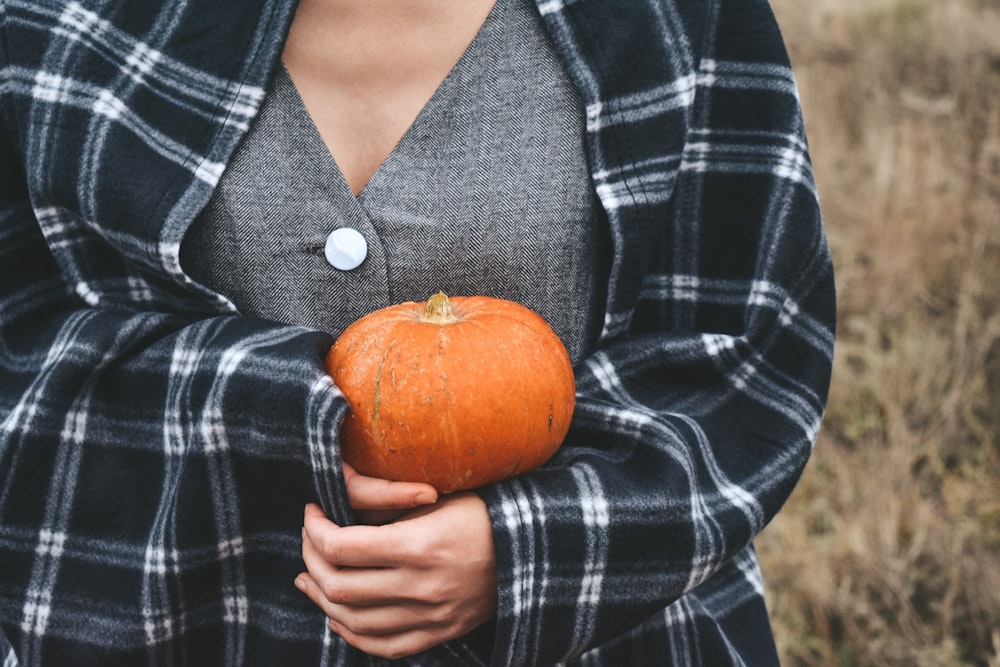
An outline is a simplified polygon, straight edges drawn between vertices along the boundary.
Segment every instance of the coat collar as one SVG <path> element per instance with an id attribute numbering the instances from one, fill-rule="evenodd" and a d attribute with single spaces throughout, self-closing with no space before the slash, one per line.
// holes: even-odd
<path id="1" fill-rule="evenodd" d="M 121 63 L 107 87 L 113 96 L 120 88 L 129 94 L 117 103 L 129 109 L 133 118 L 158 124 L 139 147 L 134 132 L 110 122 L 102 153 L 101 172 L 92 172 L 94 194 L 79 206 L 84 216 L 95 218 L 126 254 L 191 290 L 192 284 L 180 268 L 179 249 L 185 230 L 208 201 L 224 167 L 247 130 L 280 63 L 281 51 L 297 6 L 297 0 L 245 0 L 238 11 L 226 5 L 201 1 L 146 5 L 136 2 L 118 8 L 115 16 L 97 17 L 73 2 L 65 7 L 61 22 L 69 19 L 83 36 L 88 25 L 102 26 L 109 41 L 127 34 L 143 36 L 117 55 Z M 669 0 L 631 0 L 627 3 L 600 0 L 534 0 L 547 31 L 586 108 L 588 150 L 594 186 L 607 215 L 614 247 L 609 287 L 605 335 L 623 331 L 636 304 L 657 237 L 665 232 L 669 203 L 680 167 L 695 87 L 695 50 L 691 40 L 703 21 L 702 2 L 683 9 Z M 170 163 L 144 158 L 143 150 L 163 139 L 154 149 L 159 155 L 170 154 Z M 161 110 L 164 88 L 179 103 Z M 112 210 L 94 210 L 110 201 Z M 213 35 L 209 48 L 201 37 Z"/>

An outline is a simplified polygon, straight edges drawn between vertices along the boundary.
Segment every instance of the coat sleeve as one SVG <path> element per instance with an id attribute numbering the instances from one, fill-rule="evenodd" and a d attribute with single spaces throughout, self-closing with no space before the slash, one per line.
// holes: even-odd
<path id="1" fill-rule="evenodd" d="M 324 334 L 228 314 L 186 314 L 137 273 L 113 273 L 130 263 L 108 251 L 99 237 L 74 237 L 58 221 L 64 210 L 32 207 L 13 115 L 0 95 L 0 368 L 0 651 L 14 650 L 18 664 L 280 664 L 319 664 L 324 617 L 291 584 L 302 567 L 300 526 L 305 502 L 321 501 L 330 516 L 343 524 L 346 504 L 334 438 L 345 403 L 323 370 L 322 357 L 331 340 Z M 73 243 L 106 249 L 97 255 L 91 289 L 120 286 L 134 297 L 99 303 L 66 276 L 52 253 Z M 0 93 L 10 81 L 0 77 Z"/>
<path id="2" fill-rule="evenodd" d="M 559 663 L 624 633 L 709 579 L 761 531 L 789 496 L 810 454 L 824 411 L 832 363 L 835 301 L 831 260 L 823 231 L 794 82 L 773 17 L 763 1 L 723 0 L 709 16 L 694 78 L 696 82 L 672 195 L 659 212 L 657 244 L 645 273 L 624 333 L 606 337 L 600 348 L 577 369 L 578 401 L 571 431 L 561 451 L 541 470 L 481 490 L 492 514 L 499 567 L 500 605 L 494 665 L 545 665 Z M 647 126 L 657 110 L 638 108 L 632 114 Z"/>

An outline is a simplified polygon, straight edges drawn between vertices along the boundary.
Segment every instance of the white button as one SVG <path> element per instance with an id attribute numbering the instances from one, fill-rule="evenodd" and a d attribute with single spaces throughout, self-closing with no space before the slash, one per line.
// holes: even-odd
<path id="1" fill-rule="evenodd" d="M 347 271 L 358 267 L 365 259 L 367 255 L 367 242 L 360 232 L 352 228 L 339 228 L 331 232 L 327 238 L 324 251 L 327 261 L 336 269 Z"/>

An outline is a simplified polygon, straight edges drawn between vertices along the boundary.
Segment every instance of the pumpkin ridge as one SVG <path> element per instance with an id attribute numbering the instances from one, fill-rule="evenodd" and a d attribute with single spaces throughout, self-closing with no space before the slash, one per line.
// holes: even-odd
<path id="1" fill-rule="evenodd" d="M 389 350 L 386 348 L 375 375 L 375 382 L 373 399 L 372 420 L 372 426 L 380 433 L 383 446 L 385 446 L 385 435 L 383 430 L 379 428 L 380 423 L 381 391 L 381 386 L 383 371 L 389 355 Z"/>
<path id="2" fill-rule="evenodd" d="M 526 335 L 544 342 L 549 345 L 554 341 L 558 341 L 560 346 L 564 346 L 560 337 L 546 320 L 530 309 L 524 308 L 535 317 L 525 320 L 508 313 L 492 313 L 480 317 L 478 322 L 481 326 L 497 330 L 505 329 L 507 330 L 514 329 L 522 335 Z M 546 338 L 551 339 L 545 342 Z"/>

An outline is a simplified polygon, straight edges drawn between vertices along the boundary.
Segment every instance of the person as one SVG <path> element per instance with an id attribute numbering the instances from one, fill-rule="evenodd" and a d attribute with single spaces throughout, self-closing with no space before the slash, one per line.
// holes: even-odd
<path id="1" fill-rule="evenodd" d="M 0 605 L 0 658 L 4 665 L 366 665 L 392 658 L 409 665 L 762 665 L 778 663 L 752 541 L 784 504 L 807 461 L 825 410 L 834 341 L 835 301 L 832 272 L 795 84 L 777 26 L 765 0 L 684 3 L 673 0 L 330 0 L 154 3 L 0 0 Z M 322 357 L 339 331 L 358 316 L 395 301 L 423 299 L 438 290 L 509 297 L 539 310 L 568 344 L 578 383 L 571 431 L 555 456 L 538 471 L 445 498 L 424 485 L 367 478 L 339 460 L 337 431 L 347 403 L 323 369 Z"/>

